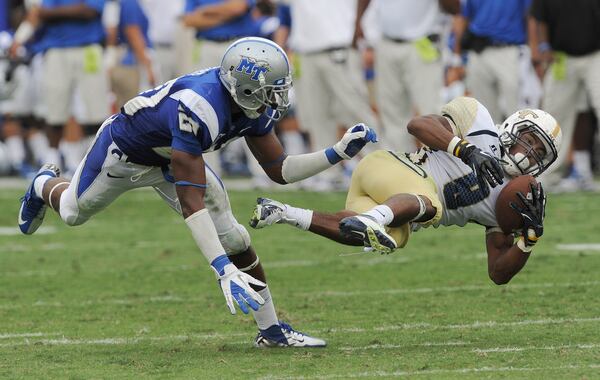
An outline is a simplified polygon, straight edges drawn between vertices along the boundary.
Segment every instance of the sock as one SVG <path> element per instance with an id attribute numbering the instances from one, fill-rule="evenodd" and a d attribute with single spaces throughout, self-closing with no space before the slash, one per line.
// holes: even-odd
<path id="1" fill-rule="evenodd" d="M 24 162 L 25 158 L 25 149 L 22 137 L 18 135 L 14 135 L 6 138 L 5 142 L 7 149 L 10 163 L 13 168 L 18 170 Z"/>
<path id="2" fill-rule="evenodd" d="M 288 224 L 292 225 L 303 230 L 308 230 L 311 224 L 312 220 L 313 211 L 308 209 L 304 209 L 291 206 L 286 204 L 286 208 L 284 213 L 284 217 L 283 221 Z"/>
<path id="3" fill-rule="evenodd" d="M 268 287 L 267 287 L 257 292 L 264 298 L 265 302 L 257 311 L 252 310 L 253 315 L 256 322 L 260 330 L 265 330 L 274 325 L 278 325 L 278 321 L 271 295 Z"/>
<path id="4" fill-rule="evenodd" d="M 282 132 L 281 136 L 281 140 L 286 150 L 289 155 L 294 155 L 301 154 L 305 153 L 305 149 L 304 142 L 303 138 L 300 132 L 292 130 L 293 131 L 288 131 Z"/>
<path id="5" fill-rule="evenodd" d="M 34 190 L 37 196 L 42 197 L 42 191 L 46 181 L 54 177 L 52 177 L 48 175 L 42 175 L 38 177 L 37 177 L 34 182 Z"/>
<path id="6" fill-rule="evenodd" d="M 393 221 L 394 217 L 393 212 L 389 206 L 385 205 L 378 205 L 372 209 L 367 212 L 363 213 L 363 214 L 371 217 L 376 220 L 379 224 L 387 226 Z"/>
<path id="7" fill-rule="evenodd" d="M 587 180 L 592 178 L 591 163 L 591 157 L 589 152 L 584 150 L 573 151 L 573 164 L 576 172 L 580 175 L 582 179 Z"/>
<path id="8" fill-rule="evenodd" d="M 49 149 L 48 140 L 46 136 L 42 133 L 39 132 L 32 134 L 29 138 L 28 142 L 32 152 L 34 160 L 35 160 L 36 164 L 40 164 L 44 163 L 44 161 L 47 155 L 47 150 Z"/>

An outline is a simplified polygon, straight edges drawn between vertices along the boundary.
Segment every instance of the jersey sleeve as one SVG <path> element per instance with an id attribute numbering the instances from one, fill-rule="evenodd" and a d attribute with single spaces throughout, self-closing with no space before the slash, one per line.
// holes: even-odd
<path id="1" fill-rule="evenodd" d="M 142 25 L 143 14 L 141 9 L 137 1 L 133 0 L 124 0 L 121 2 L 120 25 L 122 27 L 133 25 Z"/>
<path id="2" fill-rule="evenodd" d="M 484 151 L 497 156 L 500 154 L 499 143 L 498 130 L 491 117 L 487 108 L 475 99 L 470 97 L 457 97 L 442 108 L 442 115 L 448 119 L 455 135 L 472 143 Z"/>
<path id="3" fill-rule="evenodd" d="M 206 132 L 208 128 L 205 123 L 201 120 L 183 104 L 179 103 L 177 119 L 170 127 L 172 138 L 171 148 L 182 151 L 194 155 L 201 155 L 206 147 L 211 145 L 210 135 Z"/>
<path id="4" fill-rule="evenodd" d="M 94 9 L 101 14 L 102 14 L 105 6 L 105 0 L 86 0 L 85 3 L 88 6 Z"/>

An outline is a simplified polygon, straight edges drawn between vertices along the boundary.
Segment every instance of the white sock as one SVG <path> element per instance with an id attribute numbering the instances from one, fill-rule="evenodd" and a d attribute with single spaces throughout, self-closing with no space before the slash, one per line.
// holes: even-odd
<path id="1" fill-rule="evenodd" d="M 302 154 L 306 152 L 305 147 L 304 140 L 300 132 L 292 130 L 283 132 L 280 136 L 283 144 L 287 153 L 290 155 Z"/>
<path id="2" fill-rule="evenodd" d="M 49 148 L 48 140 L 44 133 L 36 132 L 29 137 L 28 142 L 32 152 L 34 160 L 38 164 L 43 164 L 47 155 L 47 151 Z"/>
<path id="3" fill-rule="evenodd" d="M 286 204 L 286 207 L 283 221 L 288 224 L 292 225 L 299 228 L 303 230 L 308 230 L 312 222 L 313 211 L 308 209 L 304 209 L 291 206 Z"/>
<path id="4" fill-rule="evenodd" d="M 8 151 L 9 160 L 12 167 L 16 169 L 20 168 L 25 159 L 25 149 L 22 137 L 19 135 L 15 135 L 9 137 L 5 139 L 5 143 Z"/>
<path id="5" fill-rule="evenodd" d="M 61 141 L 60 146 L 60 150 L 63 155 L 65 164 L 65 170 L 68 172 L 74 173 L 79 163 L 83 157 L 80 141 L 73 142 L 69 141 Z"/>
<path id="6" fill-rule="evenodd" d="M 267 287 L 257 292 L 263 297 L 265 303 L 256 311 L 252 310 L 253 315 L 256 322 L 260 330 L 267 330 L 270 326 L 278 324 L 278 319 L 275 310 L 271 295 L 268 287 Z"/>
<path id="7" fill-rule="evenodd" d="M 584 179 L 592 179 L 591 161 L 591 157 L 589 152 L 584 150 L 573 151 L 573 163 L 575 171 Z"/>
<path id="8" fill-rule="evenodd" d="M 45 185 L 46 181 L 54 177 L 52 177 L 48 175 L 44 175 L 37 177 L 34 182 L 34 190 L 36 194 L 40 197 L 42 197 L 42 193 L 44 185 Z"/>
<path id="9" fill-rule="evenodd" d="M 367 212 L 363 213 L 363 214 L 371 217 L 376 220 L 379 224 L 387 226 L 393 221 L 394 217 L 393 212 L 389 206 L 385 205 L 378 205 L 372 209 Z"/>

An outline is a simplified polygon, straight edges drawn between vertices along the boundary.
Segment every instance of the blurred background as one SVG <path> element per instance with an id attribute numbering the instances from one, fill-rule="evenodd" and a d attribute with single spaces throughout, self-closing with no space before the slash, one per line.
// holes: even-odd
<path id="1" fill-rule="evenodd" d="M 564 140 L 559 160 L 542 180 L 550 192 L 596 192 L 600 189 L 594 181 L 600 156 L 597 134 L 600 109 L 600 0 L 306 0 L 0 0 L 0 177 L 29 178 L 43 162 L 58 162 L 66 175 L 74 172 L 102 121 L 138 93 L 190 72 L 219 65 L 224 49 L 239 37 L 258 36 L 272 39 L 286 49 L 293 64 L 294 89 L 292 110 L 275 128 L 289 155 L 331 146 L 349 126 L 361 121 L 376 129 L 380 137 L 379 149 L 410 151 L 418 147 L 406 131 L 406 124 L 415 115 L 439 113 L 442 105 L 457 96 L 472 95 L 488 108 L 496 124 L 520 108 L 541 108 L 551 113 L 563 128 Z M 248 187 L 264 189 L 272 186 L 240 138 L 206 160 L 224 179 L 243 178 Z M 346 189 L 355 162 L 351 162 L 298 185 L 315 192 Z"/>

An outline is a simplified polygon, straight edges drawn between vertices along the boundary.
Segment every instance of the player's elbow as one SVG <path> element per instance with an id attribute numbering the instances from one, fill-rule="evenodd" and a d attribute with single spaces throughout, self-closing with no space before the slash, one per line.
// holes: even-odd
<path id="1" fill-rule="evenodd" d="M 511 279 L 513 277 L 504 273 L 500 273 L 492 271 L 490 271 L 489 274 L 490 279 L 497 285 L 504 285 L 508 283 Z"/>

